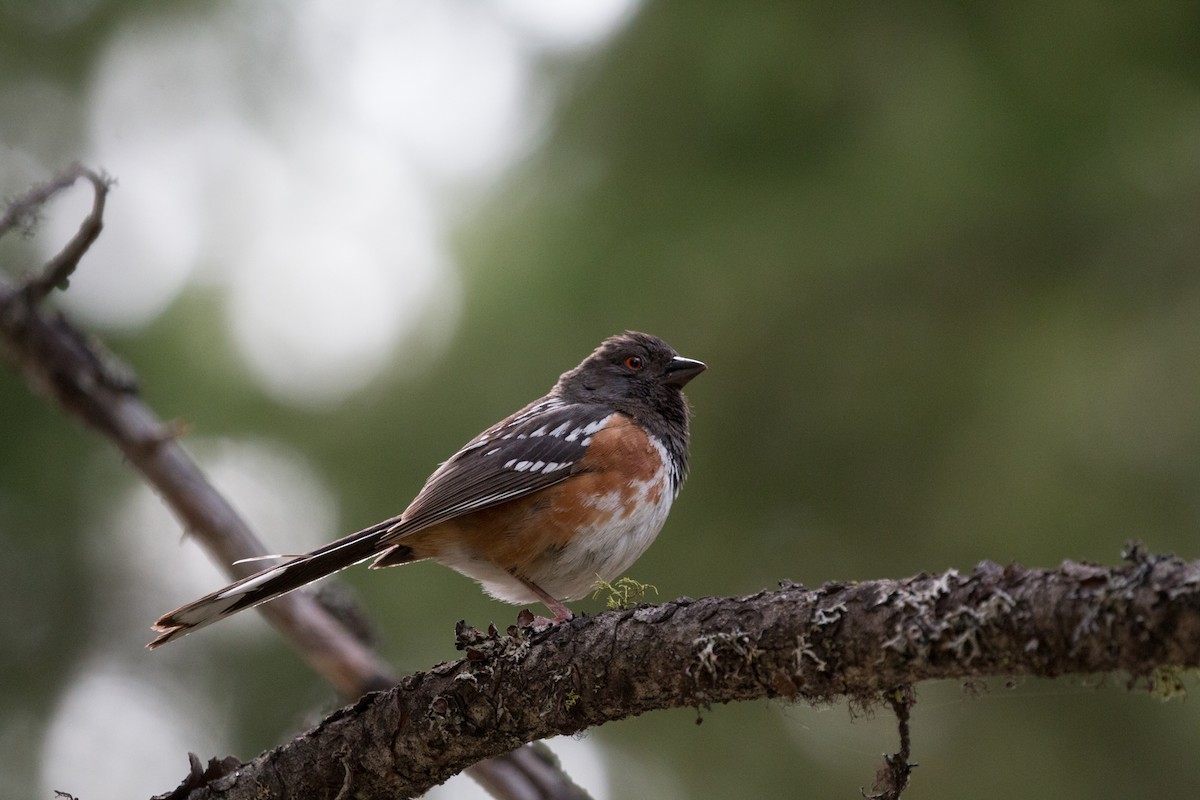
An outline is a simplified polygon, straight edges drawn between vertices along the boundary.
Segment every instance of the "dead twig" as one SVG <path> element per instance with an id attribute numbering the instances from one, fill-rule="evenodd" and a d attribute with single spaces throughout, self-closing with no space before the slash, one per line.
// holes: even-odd
<path id="1" fill-rule="evenodd" d="M 67 279 L 102 228 L 103 201 L 110 182 L 90 170 L 74 166 L 64 174 L 18 199 L 3 219 L 11 230 L 14 220 L 35 217 L 41 205 L 83 176 L 91 181 L 96 193 L 93 208 L 75 236 L 46 266 L 17 290 L 0 281 L 0 351 L 25 378 L 28 384 L 57 403 L 66 412 L 106 435 L 145 477 L 189 531 L 234 578 L 253 570 L 253 566 L 235 565 L 237 560 L 265 554 L 267 549 L 175 440 L 178 425 L 166 424 L 140 399 L 132 372 L 99 344 L 73 326 L 63 315 L 39 309 L 36 302 Z M 393 671 L 308 595 L 298 594 L 262 609 L 313 667 L 348 699 L 394 684 Z"/>
<path id="2" fill-rule="evenodd" d="M 899 800 L 908 784 L 912 770 L 918 765 L 909 761 L 911 749 L 910 724 L 911 709 L 916 700 L 914 689 L 910 684 L 896 689 L 886 696 L 885 701 L 892 709 L 898 721 L 899 748 L 897 753 L 890 755 L 884 754 L 884 762 L 878 770 L 873 787 L 876 794 L 870 795 L 863 794 L 871 800 Z"/>
<path id="3" fill-rule="evenodd" d="M 59 192 L 73 184 L 85 170 L 77 163 L 46 183 L 35 186 L 25 193 L 9 201 L 0 217 L 0 236 L 7 234 L 11 230 L 19 228 L 27 232 L 31 230 L 40 216 L 41 209 L 49 199 Z"/>

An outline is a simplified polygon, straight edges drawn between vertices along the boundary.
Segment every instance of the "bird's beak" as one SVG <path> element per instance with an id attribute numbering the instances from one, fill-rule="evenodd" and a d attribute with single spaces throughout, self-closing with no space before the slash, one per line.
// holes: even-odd
<path id="1" fill-rule="evenodd" d="M 706 369 L 706 364 L 700 361 L 679 356 L 675 356 L 666 368 L 666 383 L 677 386 L 682 387 Z"/>

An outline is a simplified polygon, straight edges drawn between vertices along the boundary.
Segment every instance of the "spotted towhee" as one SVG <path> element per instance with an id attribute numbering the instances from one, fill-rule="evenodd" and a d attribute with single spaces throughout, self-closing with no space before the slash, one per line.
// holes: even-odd
<path id="1" fill-rule="evenodd" d="M 573 617 L 562 601 L 586 596 L 598 578 L 612 580 L 630 566 L 656 538 L 688 469 L 689 413 L 682 387 L 707 367 L 704 363 L 680 356 L 660 338 L 632 331 L 606 340 L 577 367 L 563 374 L 548 394 L 482 432 L 438 468 L 404 513 L 239 581 L 164 615 L 153 627 L 161 634 L 148 646 L 152 648 L 372 557 L 372 569 L 432 559 L 478 581 L 492 597 L 519 604 L 541 601 L 554 613 L 553 623 Z"/>

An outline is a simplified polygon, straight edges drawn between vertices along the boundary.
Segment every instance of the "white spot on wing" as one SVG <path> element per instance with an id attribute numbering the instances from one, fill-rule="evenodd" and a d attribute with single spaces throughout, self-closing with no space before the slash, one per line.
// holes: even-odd
<path id="1" fill-rule="evenodd" d="M 582 444 L 585 446 L 590 443 L 590 437 L 605 427 L 612 419 L 614 415 L 610 414 L 602 418 L 594 421 L 582 426 L 578 426 L 572 429 L 564 440 L 573 442 L 577 440 L 582 436 L 586 439 Z"/>

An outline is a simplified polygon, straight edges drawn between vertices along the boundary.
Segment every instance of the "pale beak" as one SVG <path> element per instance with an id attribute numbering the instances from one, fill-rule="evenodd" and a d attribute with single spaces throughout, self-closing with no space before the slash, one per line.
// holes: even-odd
<path id="1" fill-rule="evenodd" d="M 706 364 L 700 361 L 679 356 L 675 356 L 666 368 L 666 384 L 682 387 L 706 369 Z"/>

